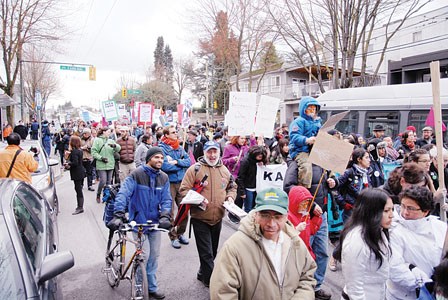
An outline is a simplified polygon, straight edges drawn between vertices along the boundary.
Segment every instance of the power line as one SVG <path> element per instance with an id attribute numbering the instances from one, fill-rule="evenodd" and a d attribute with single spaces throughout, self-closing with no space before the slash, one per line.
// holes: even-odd
<path id="1" fill-rule="evenodd" d="M 87 23 L 90 16 L 91 11 L 93 6 L 93 4 L 95 1 L 96 0 L 92 0 L 90 5 L 88 13 L 83 26 L 81 34 L 78 40 L 78 42 L 76 46 L 74 54 L 75 52 L 76 54 L 79 46 L 80 41 L 82 38 L 84 34 Z"/>

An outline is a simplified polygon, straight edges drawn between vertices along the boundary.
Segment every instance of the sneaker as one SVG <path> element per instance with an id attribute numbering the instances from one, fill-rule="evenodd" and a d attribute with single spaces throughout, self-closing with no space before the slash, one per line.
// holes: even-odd
<path id="1" fill-rule="evenodd" d="M 97 203 L 101 203 L 101 199 L 100 195 L 97 195 L 96 200 Z"/>
<path id="2" fill-rule="evenodd" d="M 155 291 L 157 292 L 149 292 L 149 297 L 151 297 L 155 299 L 163 299 L 165 298 L 165 294 L 161 293 L 163 292 Z"/>
<path id="3" fill-rule="evenodd" d="M 332 255 L 331 257 L 330 255 L 329 265 L 329 269 L 334 272 L 335 271 L 337 270 L 337 262 Z"/>
<path id="4" fill-rule="evenodd" d="M 84 209 L 82 208 L 76 208 L 74 212 L 73 211 L 72 215 L 76 215 L 84 212 Z"/>
<path id="5" fill-rule="evenodd" d="M 96 190 L 91 187 L 93 186 L 89 186 L 88 189 L 90 191 L 94 191 Z"/>
<path id="6" fill-rule="evenodd" d="M 181 245 L 178 239 L 173 240 L 171 241 L 172 245 L 172 247 L 176 249 L 180 249 L 181 247 Z"/>
<path id="7" fill-rule="evenodd" d="M 315 291 L 315 299 L 318 300 L 327 300 L 331 299 L 331 294 L 330 294 L 326 292 L 322 289 L 321 289 L 317 291 Z"/>
<path id="8" fill-rule="evenodd" d="M 178 237 L 180 243 L 186 245 L 190 244 L 189 243 L 189 239 L 182 235 L 180 235 L 179 238 Z"/>

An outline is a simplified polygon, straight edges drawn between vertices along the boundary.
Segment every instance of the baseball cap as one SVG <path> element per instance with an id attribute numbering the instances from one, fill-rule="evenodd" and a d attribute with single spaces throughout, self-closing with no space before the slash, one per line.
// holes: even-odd
<path id="1" fill-rule="evenodd" d="M 204 144 L 204 151 L 207 151 L 211 149 L 215 149 L 219 150 L 220 148 L 218 143 L 211 141 L 209 141 Z"/>
<path id="2" fill-rule="evenodd" d="M 275 211 L 283 215 L 286 215 L 288 211 L 288 195 L 283 191 L 279 189 L 273 188 L 269 188 L 264 190 L 257 194 L 255 202 L 257 203 L 254 210 L 258 212 L 258 211 L 269 210 Z"/>
<path id="3" fill-rule="evenodd" d="M 423 128 L 422 131 L 432 131 L 432 128 L 429 126 L 427 126 Z"/>

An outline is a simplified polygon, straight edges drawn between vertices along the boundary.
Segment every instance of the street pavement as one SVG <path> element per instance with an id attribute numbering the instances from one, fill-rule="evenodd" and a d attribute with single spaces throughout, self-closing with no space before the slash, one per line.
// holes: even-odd
<path id="1" fill-rule="evenodd" d="M 57 182 L 57 191 L 60 203 L 60 213 L 58 217 L 59 229 L 60 250 L 71 250 L 75 258 L 75 266 L 60 276 L 62 291 L 65 299 L 92 299 L 105 300 L 130 299 L 130 285 L 128 281 L 121 281 L 119 287 L 111 288 L 107 282 L 106 275 L 101 272 L 105 264 L 104 260 L 108 231 L 102 220 L 104 205 L 96 203 L 96 192 L 88 191 L 86 186 L 83 191 L 85 200 L 84 208 L 85 212 L 76 216 L 71 215 L 76 206 L 76 196 L 73 183 L 70 179 L 69 172 L 63 172 Z M 172 248 L 167 234 L 162 233 L 162 241 L 158 275 L 159 289 L 166 294 L 166 299 L 187 299 L 204 300 L 209 299 L 209 290 L 202 285 L 196 278 L 196 274 L 199 267 L 199 261 L 193 235 L 189 245 L 184 246 L 179 250 Z M 328 270 L 324 288 L 333 293 L 333 299 L 339 299 L 342 284 L 342 275 L 340 271 L 334 272 Z M 238 227 L 224 218 L 220 242 L 220 246 Z M 133 247 L 129 243 L 127 249 L 128 254 L 133 252 Z"/>

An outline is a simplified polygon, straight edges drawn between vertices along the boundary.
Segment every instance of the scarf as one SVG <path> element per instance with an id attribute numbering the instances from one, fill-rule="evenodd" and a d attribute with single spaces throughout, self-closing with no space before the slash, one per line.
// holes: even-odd
<path id="1" fill-rule="evenodd" d="M 179 140 L 175 140 L 168 138 L 165 136 L 164 135 L 161 139 L 162 142 L 170 146 L 175 150 L 177 150 L 178 149 L 180 145 Z"/>
<path id="2" fill-rule="evenodd" d="M 414 141 L 410 141 L 408 140 L 407 139 L 406 144 L 409 148 L 412 152 L 415 148 L 415 144 Z"/>
<path id="3" fill-rule="evenodd" d="M 368 169 L 363 168 L 356 164 L 353 164 L 354 168 L 360 173 L 362 174 L 362 186 L 361 190 L 365 188 L 369 187 L 368 179 L 367 177 L 368 173 Z"/>

